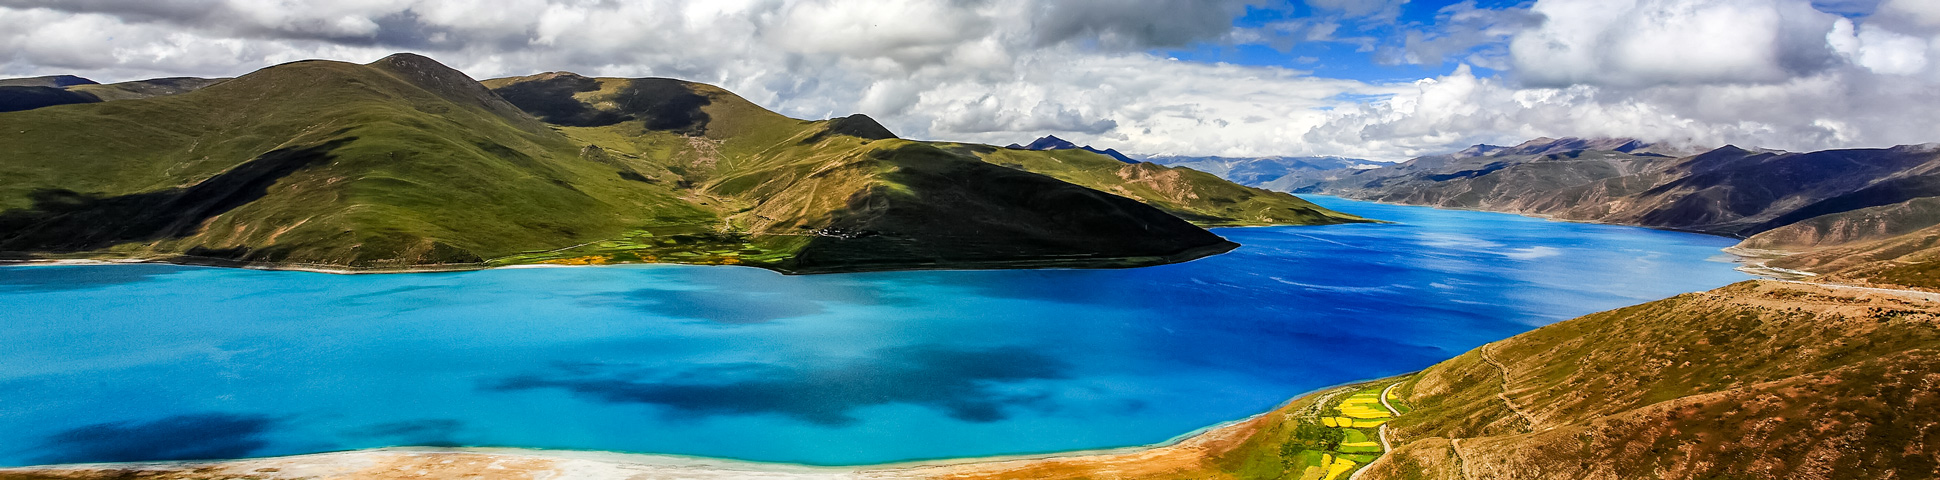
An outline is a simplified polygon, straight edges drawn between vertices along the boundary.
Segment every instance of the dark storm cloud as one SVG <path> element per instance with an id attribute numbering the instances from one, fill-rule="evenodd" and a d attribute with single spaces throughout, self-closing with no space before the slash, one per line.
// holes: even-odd
<path id="1" fill-rule="evenodd" d="M 952 417 L 969 422 L 992 422 L 1008 418 L 1010 407 L 1046 407 L 1050 396 L 1045 393 L 1019 393 L 1011 384 L 1039 379 L 1066 378 L 1067 364 L 1028 349 L 1012 347 L 970 350 L 929 347 L 882 349 L 873 356 L 823 368 L 806 368 L 778 365 L 728 365 L 669 372 L 624 365 L 562 365 L 552 372 L 508 378 L 484 386 L 493 391 L 561 389 L 591 400 L 617 404 L 657 405 L 676 418 L 772 414 L 828 426 L 844 426 L 858 421 L 850 413 L 857 408 L 889 404 L 913 404 L 940 410 Z"/>
<path id="2" fill-rule="evenodd" d="M 0 0 L 0 6 L 19 8 L 41 8 L 74 13 L 96 13 L 113 15 L 131 21 L 166 21 L 187 24 L 199 24 L 213 21 L 224 8 L 223 2 L 211 0 Z"/>
<path id="3" fill-rule="evenodd" d="M 89 425 L 62 432 L 46 439 L 39 449 L 45 454 L 36 461 L 46 463 L 117 462 L 238 458 L 248 456 L 267 444 L 261 437 L 277 423 L 263 416 L 216 413 L 204 413 L 169 417 L 149 422 L 114 422 Z"/>
<path id="4" fill-rule="evenodd" d="M 1196 41 L 1217 40 L 1232 29 L 1232 19 L 1244 13 L 1245 5 L 1258 1 L 1156 0 L 1131 1 L 1109 0 L 1062 0 L 1041 3 L 1032 30 L 1040 44 L 1050 44 L 1074 40 L 1095 39 L 1112 46 L 1136 48 L 1185 46 Z"/>
<path id="5" fill-rule="evenodd" d="M 228 2 L 213 0 L 0 0 L 0 6 L 19 8 L 39 8 L 72 13 L 106 14 L 128 23 L 158 23 L 260 39 L 311 40 L 347 46 L 378 46 L 400 48 L 424 48 L 438 46 L 433 38 L 450 38 L 450 29 L 422 22 L 418 14 L 404 7 L 368 10 L 331 18 L 293 16 L 268 18 L 238 9 Z"/>

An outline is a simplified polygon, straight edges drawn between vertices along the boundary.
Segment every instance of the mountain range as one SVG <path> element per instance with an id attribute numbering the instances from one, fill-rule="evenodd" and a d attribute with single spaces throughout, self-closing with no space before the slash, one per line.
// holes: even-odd
<path id="1" fill-rule="evenodd" d="M 1743 239 L 1739 252 L 1768 257 L 1769 272 L 1808 271 L 1837 281 L 1940 289 L 1940 280 L 1925 265 L 1940 256 L 1940 202 L 1940 145 L 1911 145 L 1889 148 L 1832 150 L 1800 153 L 1727 146 L 1702 150 L 1623 139 L 1540 138 L 1511 147 L 1479 145 L 1451 154 L 1426 156 L 1377 168 L 1354 167 L 1320 171 L 1309 175 L 1329 177 L 1289 191 L 1390 203 L 1538 215 L 1563 220 L 1630 225 L 1713 234 Z"/>
<path id="2" fill-rule="evenodd" d="M 971 144 L 903 140 L 864 115 L 809 122 L 778 115 L 717 87 L 671 79 L 590 78 L 563 72 L 479 82 L 421 55 L 397 54 L 367 65 L 309 60 L 275 66 L 233 79 L 165 79 L 104 85 L 62 77 L 3 87 L 55 90 L 88 100 L 1 112 L 0 183 L 0 252 L 13 259 L 105 258 L 330 270 L 457 269 L 528 263 L 661 262 L 750 265 L 797 273 L 913 268 L 1122 267 L 1181 261 L 1230 250 L 1236 245 L 1205 230 L 1209 226 L 1342 223 L 1364 220 L 1321 208 L 1288 194 L 1245 187 L 1190 169 L 1125 163 L 1083 150 L 1028 151 Z"/>
<path id="3" fill-rule="evenodd" d="M 1171 166 L 1184 167 L 1216 174 L 1240 184 L 1282 191 L 1290 191 L 1318 183 L 1337 179 L 1343 174 L 1358 170 L 1379 168 L 1388 164 L 1380 162 L 1334 156 L 1316 156 L 1230 157 L 1210 156 L 1200 157 L 1167 155 L 1146 157 L 1145 161 Z"/>
<path id="4" fill-rule="evenodd" d="M 185 93 L 227 80 L 223 78 L 210 79 L 187 77 L 160 78 L 103 85 L 86 78 L 69 75 L 56 75 L 39 77 L 8 79 L 0 79 L 0 112 L 27 110 L 57 105 L 100 102 L 111 100 L 127 100 Z"/>
<path id="5" fill-rule="evenodd" d="M 1053 135 L 1048 135 L 1035 140 L 1027 145 L 1011 144 L 1005 147 L 1009 149 L 1040 151 L 1067 150 L 1082 150 L 1107 156 L 1125 163 L 1140 163 L 1139 161 L 1119 152 L 1115 149 L 1097 149 L 1088 145 L 1082 147 Z"/>

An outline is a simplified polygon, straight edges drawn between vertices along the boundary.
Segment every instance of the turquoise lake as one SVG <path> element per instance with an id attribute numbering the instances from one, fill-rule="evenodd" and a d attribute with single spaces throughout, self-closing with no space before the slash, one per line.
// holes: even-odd
<path id="1" fill-rule="evenodd" d="M 949 271 L 787 276 L 750 268 L 658 265 L 513 269 L 431 274 L 341 275 L 153 265 L 0 267 L 0 465 L 265 456 L 402 445 L 499 446 L 660 453 L 832 465 L 1144 445 L 1265 411 L 1297 395 L 1325 386 L 1418 370 L 1482 344 L 1572 317 L 1749 279 L 1720 251 L 1731 239 L 1637 228 L 1554 222 L 1511 215 L 1393 206 L 1314 197 L 1328 207 L 1398 224 L 1216 229 L 1244 248 L 1185 264 L 1125 270 Z"/>

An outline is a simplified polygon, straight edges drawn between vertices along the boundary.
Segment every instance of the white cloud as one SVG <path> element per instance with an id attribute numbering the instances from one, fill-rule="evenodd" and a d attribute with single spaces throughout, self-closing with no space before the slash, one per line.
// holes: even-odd
<path id="1" fill-rule="evenodd" d="M 1777 83 L 1823 70 L 1834 63 L 1825 39 L 1838 17 L 1815 10 L 1801 0 L 1541 0 L 1531 10 L 1545 18 L 1540 25 L 1516 35 L 1510 46 L 1520 78 L 1531 85 L 1558 86 L 1579 84 L 1633 86 L 1667 83 L 1700 84 L 1749 83 Z"/>
<path id="2" fill-rule="evenodd" d="M 1898 33 L 1878 26 L 1870 25 L 1857 26 L 1847 19 L 1840 19 L 1826 39 L 1832 48 L 1853 63 L 1876 73 L 1899 75 L 1915 75 L 1927 71 L 1929 63 L 1928 56 L 1932 43 L 1940 38 L 1930 39 Z"/>
<path id="3" fill-rule="evenodd" d="M 1465 3 L 1441 10 L 1435 27 L 1404 26 L 1390 40 L 1402 62 L 1425 64 L 1453 61 L 1504 71 L 1501 76 L 1479 76 L 1466 65 L 1447 75 L 1394 85 L 1324 78 L 1297 69 L 1175 61 L 1148 52 L 1200 42 L 1257 43 L 1288 50 L 1299 42 L 1324 41 L 1375 48 L 1364 22 L 1391 22 L 1401 0 L 1311 0 L 1321 15 L 1242 30 L 1230 24 L 1249 2 L 1238 0 L 721 0 L 717 1 L 441 0 L 0 0 L 0 76 L 73 73 L 108 81 L 174 75 L 231 76 L 276 63 L 315 57 L 367 62 L 397 51 L 418 51 L 481 78 L 563 70 L 591 75 L 675 77 L 717 84 L 785 114 L 812 119 L 866 112 L 908 137 L 1006 144 L 1048 134 L 1134 153 L 1210 155 L 1343 155 L 1390 160 L 1455 150 L 1475 142 L 1510 143 L 1537 136 L 1627 136 L 1710 145 L 1726 143 L 1800 150 L 1940 141 L 1940 62 L 1940 12 L 1931 0 L 1886 0 L 1874 17 L 1849 20 L 1816 11 L 1803 0 L 1539 0 L 1529 9 L 1489 10 Z"/>

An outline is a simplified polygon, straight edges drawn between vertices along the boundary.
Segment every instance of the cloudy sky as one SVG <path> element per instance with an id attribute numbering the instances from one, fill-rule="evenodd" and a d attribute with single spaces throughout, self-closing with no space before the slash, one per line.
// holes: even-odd
<path id="1" fill-rule="evenodd" d="M 480 78 L 565 70 L 589 75 L 674 77 L 721 85 L 769 108 L 804 119 L 868 113 L 906 137 L 1006 144 L 1048 134 L 1134 153 L 1206 155 L 1337 155 L 1390 160 L 1450 151 L 1475 143 L 1513 143 L 1539 136 L 1624 136 L 1708 146 L 1727 144 L 1796 150 L 1940 142 L 1940 0 L 705 0 L 0 0 L 0 77 L 71 73 L 106 82 L 164 76 L 235 76 L 271 64 L 316 57 L 365 63 L 402 50 L 423 53 Z"/>

